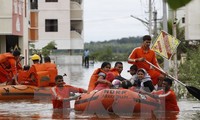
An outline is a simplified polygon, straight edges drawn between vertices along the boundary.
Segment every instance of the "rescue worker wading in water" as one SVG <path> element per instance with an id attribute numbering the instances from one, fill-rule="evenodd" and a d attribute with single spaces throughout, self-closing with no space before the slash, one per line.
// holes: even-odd
<path id="1" fill-rule="evenodd" d="M 70 103 L 69 99 L 67 102 L 67 100 L 70 96 L 70 92 L 77 93 L 83 93 L 87 92 L 87 91 L 81 88 L 79 88 L 69 85 L 65 84 L 64 79 L 63 81 L 63 76 L 59 75 L 58 74 L 55 78 L 56 86 L 51 88 L 52 92 L 52 100 L 53 108 L 55 109 L 70 108 Z"/>

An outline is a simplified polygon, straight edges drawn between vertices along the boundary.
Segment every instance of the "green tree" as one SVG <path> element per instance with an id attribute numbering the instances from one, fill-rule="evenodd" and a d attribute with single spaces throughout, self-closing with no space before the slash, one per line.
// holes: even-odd
<path id="1" fill-rule="evenodd" d="M 56 47 L 57 43 L 56 45 L 55 41 L 51 41 L 51 42 L 46 45 L 46 46 L 42 48 L 42 53 L 45 57 L 46 56 L 50 55 L 50 52 L 53 50 L 58 49 Z"/>
<path id="2" fill-rule="evenodd" d="M 186 5 L 193 0 L 166 0 L 171 9 L 175 10 L 182 7 Z"/>
<path id="3" fill-rule="evenodd" d="M 193 85 L 199 86 L 200 84 L 200 70 L 199 72 L 200 64 L 200 53 L 199 55 L 200 51 L 200 45 L 197 45 L 198 47 L 192 49 L 187 52 L 187 54 L 186 61 L 182 64 L 180 65 L 179 70 L 179 78 L 183 81 L 188 82 L 192 82 Z"/>

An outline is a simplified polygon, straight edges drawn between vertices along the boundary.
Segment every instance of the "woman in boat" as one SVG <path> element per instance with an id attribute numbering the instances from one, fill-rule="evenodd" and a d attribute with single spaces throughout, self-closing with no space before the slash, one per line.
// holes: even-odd
<path id="1" fill-rule="evenodd" d="M 106 73 L 109 72 L 110 68 L 111 68 L 111 64 L 108 62 L 103 62 L 101 66 L 101 68 L 96 69 L 93 73 L 90 79 L 90 81 L 88 87 L 88 92 L 90 92 L 95 89 L 95 88 L 97 84 L 98 83 L 102 83 L 112 85 L 109 81 L 104 80 L 106 76 Z"/>
<path id="2" fill-rule="evenodd" d="M 151 78 L 148 73 L 147 73 L 145 69 L 141 68 L 139 70 L 138 68 L 137 75 L 137 81 L 135 81 L 134 86 L 139 87 L 141 91 L 142 90 L 148 92 L 152 92 L 154 89 L 155 91 L 155 89 L 152 82 Z"/>
<path id="3" fill-rule="evenodd" d="M 53 108 L 55 109 L 70 108 L 70 100 L 72 99 L 69 99 L 70 95 L 70 92 L 77 93 L 82 93 L 87 92 L 87 91 L 81 88 L 79 88 L 69 85 L 65 84 L 64 79 L 63 81 L 63 76 L 59 75 L 58 74 L 55 78 L 56 86 L 51 88 L 52 92 L 52 100 Z"/>
<path id="4" fill-rule="evenodd" d="M 112 72 L 108 72 L 107 74 L 99 74 L 99 77 L 96 83 L 97 84 L 94 90 L 100 90 L 104 89 L 109 88 L 113 85 L 109 84 L 112 83 L 113 79 L 114 81 L 114 76 Z"/>

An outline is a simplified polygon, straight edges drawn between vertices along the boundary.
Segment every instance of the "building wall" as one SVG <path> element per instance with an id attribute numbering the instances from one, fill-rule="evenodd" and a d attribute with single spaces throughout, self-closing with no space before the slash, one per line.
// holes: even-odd
<path id="1" fill-rule="evenodd" d="M 35 42 L 35 45 L 37 49 L 40 49 L 48 44 L 49 42 L 54 41 L 56 42 L 58 50 L 59 49 L 71 49 L 70 30 L 71 30 L 70 15 L 70 0 L 58 0 L 58 2 L 45 2 L 45 0 L 38 0 L 38 9 L 39 13 L 38 20 L 39 25 L 38 25 L 39 37 L 37 42 Z M 56 32 L 46 32 L 45 29 L 45 19 L 58 19 L 58 31 Z"/>
<path id="2" fill-rule="evenodd" d="M 68 11 L 50 11 L 52 10 L 45 11 L 39 10 L 39 18 L 38 16 L 39 20 L 39 40 L 45 40 L 43 39 L 50 40 L 55 40 L 59 39 L 61 40 L 66 39 L 64 40 L 70 39 L 70 12 Z M 58 32 L 45 32 L 45 19 L 58 19 Z"/>
<path id="3" fill-rule="evenodd" d="M 12 0 L 0 0 L 0 35 L 11 34 L 12 32 Z"/>
<path id="4" fill-rule="evenodd" d="M 200 40 L 200 10 L 199 12 L 200 1 L 198 0 L 192 0 L 186 7 L 186 15 L 185 19 L 186 23 L 185 30 L 185 36 L 186 40 Z"/>

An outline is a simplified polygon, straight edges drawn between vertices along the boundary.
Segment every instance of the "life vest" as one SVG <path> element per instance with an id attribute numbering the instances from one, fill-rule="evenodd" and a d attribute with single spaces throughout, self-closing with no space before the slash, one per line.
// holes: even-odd
<path id="1" fill-rule="evenodd" d="M 13 59 L 14 61 L 14 56 L 10 53 L 3 53 L 5 54 L 0 54 L 0 80 L 1 78 L 0 82 L 2 83 L 3 82 L 12 80 L 13 74 L 11 69 L 11 65 L 9 61 L 9 59 Z"/>
<path id="2" fill-rule="evenodd" d="M 18 83 L 22 84 L 26 83 L 26 80 L 28 83 L 28 77 L 29 73 L 28 75 L 28 70 L 20 70 L 18 73 Z"/>
<path id="3" fill-rule="evenodd" d="M 56 64 L 51 63 L 49 62 L 50 63 L 45 63 L 43 64 L 48 72 L 49 72 L 50 81 L 49 84 L 51 86 L 55 86 L 55 78 L 58 74 L 58 72 Z"/>
<path id="4" fill-rule="evenodd" d="M 120 76 L 120 75 L 117 69 L 113 68 L 112 69 L 111 67 L 110 72 L 112 72 L 115 77 Z"/>
<path id="5" fill-rule="evenodd" d="M 95 70 L 92 75 L 90 79 L 90 82 L 89 83 L 87 92 L 89 93 L 90 91 L 91 93 L 92 89 L 93 91 L 96 86 L 95 84 L 99 76 L 97 75 L 101 72 L 106 73 L 102 70 L 100 69 L 102 68 L 99 68 Z"/>
<path id="6" fill-rule="evenodd" d="M 36 86 L 40 87 L 44 87 L 49 86 L 50 79 L 49 74 L 49 73 L 46 69 L 44 65 L 45 64 L 33 64 L 30 69 L 28 75 L 29 73 L 29 79 L 30 77 L 31 81 L 35 81 L 36 85 Z"/>

